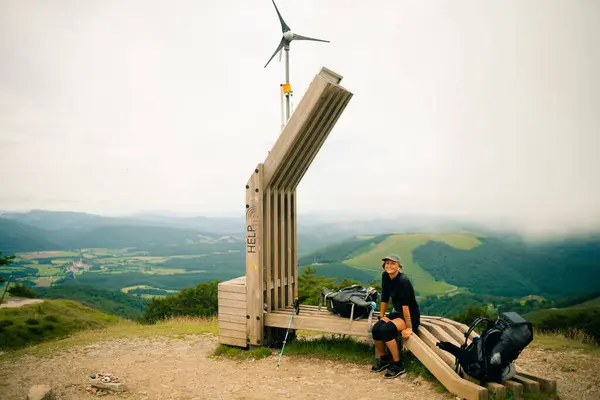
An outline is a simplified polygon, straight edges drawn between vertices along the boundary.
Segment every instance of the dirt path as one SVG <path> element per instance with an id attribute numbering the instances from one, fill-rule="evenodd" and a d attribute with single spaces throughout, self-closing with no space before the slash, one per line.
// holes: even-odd
<path id="1" fill-rule="evenodd" d="M 3 302 L 0 306 L 0 308 L 18 308 L 26 305 L 33 304 L 43 303 L 45 301 L 41 299 L 33 299 L 11 298 L 5 298 Z"/>
<path id="2" fill-rule="evenodd" d="M 119 397 L 130 399 L 188 399 L 231 399 L 300 398 L 305 399 L 338 398 L 342 393 L 357 398 L 432 400 L 456 398 L 448 393 L 442 394 L 436 392 L 434 384 L 407 375 L 391 380 L 382 379 L 382 374 L 371 374 L 367 367 L 298 357 L 283 357 L 280 370 L 276 370 L 278 355 L 255 361 L 234 361 L 224 358 L 214 359 L 208 357 L 217 345 L 217 338 L 209 335 L 200 335 L 178 339 L 156 338 L 150 339 L 128 338 L 93 344 L 61 351 L 46 357 L 24 356 L 16 366 L 0 362 L 0 391 L 4 400 L 24 399 L 30 387 L 37 384 L 47 384 L 52 386 L 60 399 L 73 400 L 97 398 L 85 390 L 88 374 L 96 372 L 109 372 L 119 377 L 129 388 L 128 394 Z M 105 399 L 116 398 L 116 395 L 106 395 Z"/>

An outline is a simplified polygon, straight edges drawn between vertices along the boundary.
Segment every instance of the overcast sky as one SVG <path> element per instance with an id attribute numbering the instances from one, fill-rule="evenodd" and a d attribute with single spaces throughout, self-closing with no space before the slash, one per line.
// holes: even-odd
<path id="1" fill-rule="evenodd" d="M 342 84 L 355 95 L 298 188 L 299 213 L 332 211 L 379 215 L 436 214 L 515 221 L 530 230 L 600 224 L 600 2 L 596 0 L 432 1 L 278 0 L 279 10 L 296 33 L 328 40 L 332 43 L 292 42 L 291 77 L 296 103 L 322 65 L 345 76 Z M 43 1 L 1 0 L 0 5 L 0 210 L 53 209 L 109 214 L 159 210 L 207 215 L 244 212 L 246 182 L 256 164 L 263 161 L 280 133 L 279 84 L 283 82 L 285 65 L 276 58 L 266 69 L 262 68 L 282 38 L 280 26 L 271 0 L 199 1 L 195 0 Z"/>

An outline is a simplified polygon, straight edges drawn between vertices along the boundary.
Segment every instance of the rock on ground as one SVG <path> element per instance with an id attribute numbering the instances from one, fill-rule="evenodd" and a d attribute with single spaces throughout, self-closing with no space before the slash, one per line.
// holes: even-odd
<path id="1" fill-rule="evenodd" d="M 30 389 L 27 395 L 27 400 L 52 400 L 55 398 L 52 390 L 49 385 L 33 385 Z"/>

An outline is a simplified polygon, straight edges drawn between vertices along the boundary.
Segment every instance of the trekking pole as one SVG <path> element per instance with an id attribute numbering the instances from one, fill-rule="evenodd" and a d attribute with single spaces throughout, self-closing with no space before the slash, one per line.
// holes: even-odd
<path id="1" fill-rule="evenodd" d="M 277 370 L 279 370 L 279 368 L 283 353 L 288 336 L 292 321 L 294 315 L 294 311 L 298 310 L 297 311 L 297 314 L 299 314 L 299 301 L 296 297 L 293 303 L 293 307 L 290 319 L 286 333 L 283 343 L 282 349 L 280 355 L 277 366 Z"/>

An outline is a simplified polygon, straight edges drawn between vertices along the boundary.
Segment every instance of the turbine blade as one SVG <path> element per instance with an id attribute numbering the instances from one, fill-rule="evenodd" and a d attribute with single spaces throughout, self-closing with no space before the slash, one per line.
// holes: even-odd
<path id="1" fill-rule="evenodd" d="M 267 66 L 278 52 L 284 47 L 285 40 L 286 39 L 282 38 L 277 48 L 267 63 L 264 67 L 265 69 Z"/>
<path id="2" fill-rule="evenodd" d="M 314 41 L 330 43 L 330 41 L 326 40 L 318 39 L 304 36 L 300 35 L 294 33 L 293 36 L 292 40 L 301 40 Z"/>
<path id="3" fill-rule="evenodd" d="M 275 0 L 272 0 L 272 1 L 277 13 L 281 24 L 283 34 L 284 33 L 290 30 L 289 26 L 286 24 L 281 15 L 274 1 Z"/>

